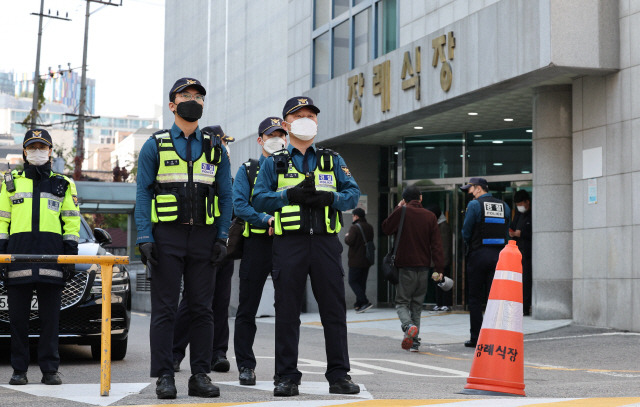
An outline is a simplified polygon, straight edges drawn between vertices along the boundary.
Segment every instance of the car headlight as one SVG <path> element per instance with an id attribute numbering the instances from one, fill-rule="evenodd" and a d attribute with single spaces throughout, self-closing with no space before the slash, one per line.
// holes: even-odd
<path id="1" fill-rule="evenodd" d="M 129 290 L 129 275 L 126 269 L 121 268 L 117 266 L 113 266 L 112 283 L 112 287 L 111 289 L 112 293 L 118 292 L 125 292 Z M 99 267 L 96 273 L 95 280 L 90 292 L 93 294 L 102 294 L 102 282 L 101 277 L 100 270 Z"/>

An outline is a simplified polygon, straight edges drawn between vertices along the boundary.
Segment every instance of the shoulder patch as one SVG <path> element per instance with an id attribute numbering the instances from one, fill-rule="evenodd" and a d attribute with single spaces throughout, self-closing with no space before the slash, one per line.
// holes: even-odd
<path id="1" fill-rule="evenodd" d="M 341 166 L 342 171 L 344 172 L 347 177 L 351 177 L 351 174 L 347 166 L 346 165 L 342 165 L 344 166 Z"/>

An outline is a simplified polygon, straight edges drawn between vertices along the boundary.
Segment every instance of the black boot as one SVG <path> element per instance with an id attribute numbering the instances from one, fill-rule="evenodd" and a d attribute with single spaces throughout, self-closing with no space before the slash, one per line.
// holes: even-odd
<path id="1" fill-rule="evenodd" d="M 274 390 L 274 396 L 287 397 L 299 395 L 298 386 L 293 380 L 288 378 L 279 379 L 276 383 Z"/>
<path id="2" fill-rule="evenodd" d="M 28 382 L 26 371 L 24 372 L 16 370 L 14 370 L 13 374 L 9 382 L 10 385 L 26 385 Z"/>
<path id="3" fill-rule="evenodd" d="M 211 379 L 208 377 L 206 373 L 198 373 L 191 376 L 188 383 L 188 395 L 198 397 L 219 397 L 220 393 L 219 388 L 211 383 Z"/>
<path id="4" fill-rule="evenodd" d="M 156 384 L 156 393 L 158 399 L 175 399 L 177 395 L 177 389 L 176 389 L 174 377 L 169 375 L 163 375 L 157 379 Z"/>
<path id="5" fill-rule="evenodd" d="M 357 384 L 353 383 L 349 375 L 345 375 L 344 377 L 338 379 L 332 383 L 330 385 L 329 389 L 330 393 L 337 394 L 357 394 L 360 392 L 360 388 Z"/>
<path id="6" fill-rule="evenodd" d="M 255 385 L 256 383 L 256 378 L 254 370 L 248 367 L 241 367 L 240 369 L 239 380 L 240 385 Z"/>

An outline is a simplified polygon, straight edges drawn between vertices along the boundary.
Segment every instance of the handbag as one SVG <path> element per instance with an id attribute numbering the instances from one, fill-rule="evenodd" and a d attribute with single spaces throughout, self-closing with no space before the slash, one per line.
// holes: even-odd
<path id="1" fill-rule="evenodd" d="M 359 228 L 363 238 L 363 240 L 365 243 L 365 257 L 369 264 L 372 265 L 375 263 L 375 246 L 373 241 L 367 241 L 362 227 L 359 223 L 356 223 L 356 226 Z"/>
<path id="2" fill-rule="evenodd" d="M 242 259 L 243 251 L 244 238 L 243 235 L 245 221 L 238 217 L 235 217 L 232 222 L 228 232 L 227 249 L 227 254 L 225 258 L 233 260 Z"/>
<path id="3" fill-rule="evenodd" d="M 398 232 L 395 239 L 394 244 L 393 250 L 388 253 L 384 257 L 382 266 L 383 274 L 384 278 L 390 283 L 394 285 L 398 284 L 399 280 L 399 271 L 395 264 L 395 258 L 397 251 L 403 227 L 406 211 L 406 206 L 403 206 L 401 216 Z"/>

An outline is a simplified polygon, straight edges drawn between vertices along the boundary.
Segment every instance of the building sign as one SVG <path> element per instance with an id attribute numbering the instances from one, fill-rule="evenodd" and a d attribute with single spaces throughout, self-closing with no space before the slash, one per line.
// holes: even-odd
<path id="1" fill-rule="evenodd" d="M 455 39 L 453 31 L 448 32 L 448 41 L 447 36 L 443 35 L 432 40 L 433 56 L 432 63 L 433 67 L 437 67 L 440 62 L 442 65 L 440 75 L 440 81 L 442 89 L 447 93 L 451 87 L 452 81 L 452 73 L 451 66 L 447 60 L 447 55 L 445 55 L 445 45 L 448 45 L 448 60 L 453 60 L 454 58 Z"/>
<path id="2" fill-rule="evenodd" d="M 453 79 L 452 69 L 449 61 L 453 60 L 456 41 L 452 30 L 446 35 L 442 35 L 433 39 L 432 44 L 433 51 L 432 64 L 434 68 L 441 64 L 440 77 L 441 88 L 446 92 L 450 90 Z M 421 99 L 421 68 L 422 62 L 421 47 L 419 46 L 414 49 L 412 56 L 411 51 L 404 52 L 400 75 L 402 91 L 413 90 L 416 101 Z M 372 94 L 376 96 L 380 95 L 380 108 L 383 113 L 391 110 L 391 61 L 387 60 L 373 67 L 372 88 Z M 363 114 L 362 101 L 365 85 L 365 78 L 362 72 L 347 78 L 348 92 L 348 103 L 353 102 L 352 112 L 354 123 L 360 123 Z"/>

